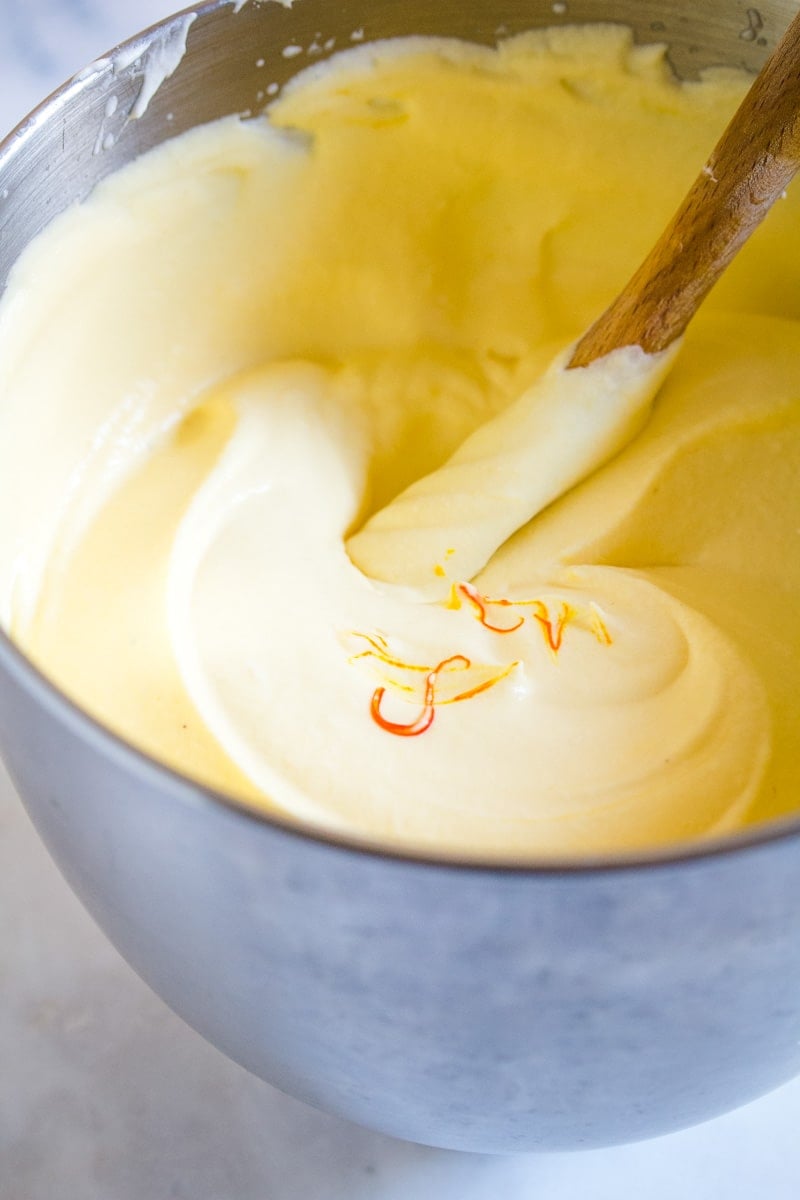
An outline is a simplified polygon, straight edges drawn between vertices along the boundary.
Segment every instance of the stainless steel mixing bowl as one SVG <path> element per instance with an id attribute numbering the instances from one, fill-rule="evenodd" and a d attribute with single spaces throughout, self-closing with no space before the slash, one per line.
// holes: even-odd
<path id="1" fill-rule="evenodd" d="M 586 864 L 481 866 L 420 859 L 363 848 L 250 813 L 148 760 L 96 724 L 48 684 L 5 637 L 0 637 L 0 745 L 20 794 L 62 872 L 116 946 L 167 1003 L 223 1051 L 265 1079 L 310 1103 L 395 1135 L 437 1145 L 483 1151 L 586 1147 L 646 1137 L 702 1120 L 757 1096 L 800 1071 L 800 821 L 794 820 L 701 849 Z M 640 41 L 668 40 L 675 69 L 686 76 L 711 63 L 758 65 L 797 7 L 795 0 L 775 0 L 754 11 L 729 1 L 570 0 L 567 6 L 528 0 L 295 0 L 294 5 L 250 2 L 200 5 L 193 21 L 174 17 L 80 75 L 41 107 L 0 147 L 0 287 L 15 257 L 49 219 L 134 155 L 187 128 L 226 113 L 259 109 L 267 82 L 282 83 L 320 47 L 413 33 L 457 35 L 480 42 L 544 23 L 609 19 L 631 23 Z M 162 44 L 179 44 L 188 29 L 187 53 L 138 119 L 126 120 Z"/>

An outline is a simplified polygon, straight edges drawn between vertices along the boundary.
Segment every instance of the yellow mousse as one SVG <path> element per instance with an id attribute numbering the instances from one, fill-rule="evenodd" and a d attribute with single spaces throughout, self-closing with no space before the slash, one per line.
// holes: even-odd
<path id="1" fill-rule="evenodd" d="M 355 567 L 345 543 L 375 511 L 449 458 L 466 437 L 519 401 L 618 291 L 671 214 L 748 85 L 744 75 L 717 71 L 698 83 L 678 84 L 657 47 L 633 48 L 626 32 L 611 26 L 524 36 L 492 49 L 422 40 L 363 47 L 298 78 L 262 120 L 227 119 L 172 140 L 103 183 L 86 203 L 57 218 L 18 261 L 0 310 L 0 620 L 40 667 L 90 712 L 155 757 L 254 806 L 376 842 L 462 854 L 530 856 L 649 847 L 731 829 L 792 810 L 800 797 L 800 737 L 796 703 L 800 640 L 800 214 L 797 195 L 781 203 L 698 316 L 655 400 L 622 413 L 601 457 L 571 476 L 569 435 L 546 460 L 550 505 L 504 544 L 510 525 L 462 493 L 415 589 L 382 586 Z M 593 397 L 585 394 L 569 427 L 585 442 Z M 504 500 L 507 474 L 499 471 L 482 494 Z M 485 568 L 466 554 L 480 525 Z"/>

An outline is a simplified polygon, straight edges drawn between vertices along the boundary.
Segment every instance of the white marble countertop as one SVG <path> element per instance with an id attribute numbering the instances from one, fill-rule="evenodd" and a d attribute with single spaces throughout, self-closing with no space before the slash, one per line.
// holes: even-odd
<path id="1" fill-rule="evenodd" d="M 64 884 L 34 834 L 6 777 L 0 770 L 0 1200 L 407 1200 L 576 1200 L 618 1200 L 645 1195 L 651 1200 L 796 1200 L 800 1186 L 800 1081 L 722 1119 L 671 1137 L 600 1152 L 495 1159 L 436 1151 L 393 1141 L 313 1111 L 266 1086 L 215 1052 L 160 1003 L 106 942 Z M 58 83 L 113 44 L 164 14 L 164 0 L 0 0 L 0 126 L 7 130 Z"/>

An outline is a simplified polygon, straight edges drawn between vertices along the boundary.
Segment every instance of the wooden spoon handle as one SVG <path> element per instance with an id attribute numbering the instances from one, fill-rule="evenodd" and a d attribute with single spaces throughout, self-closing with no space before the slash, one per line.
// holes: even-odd
<path id="1" fill-rule="evenodd" d="M 706 164 L 666 230 L 620 295 L 576 345 L 569 367 L 584 366 L 618 348 L 637 344 L 650 354 L 661 351 L 679 337 L 722 272 L 788 185 L 800 165 L 800 18 L 798 14 L 750 89 Z"/>

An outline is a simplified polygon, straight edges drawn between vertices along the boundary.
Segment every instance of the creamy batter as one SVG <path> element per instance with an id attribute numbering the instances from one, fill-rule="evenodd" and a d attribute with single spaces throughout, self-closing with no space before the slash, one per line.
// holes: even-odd
<path id="1" fill-rule="evenodd" d="M 257 807 L 378 842 L 468 854 L 530 856 L 651 846 L 730 829 L 791 810 L 800 794 L 800 750 L 795 701 L 800 645 L 795 610 L 800 588 L 800 216 L 791 196 L 755 236 L 694 323 L 651 409 L 636 402 L 583 483 L 552 459 L 544 511 L 501 546 L 514 527 L 458 502 L 458 520 L 435 538 L 428 576 L 403 589 L 373 581 L 347 556 L 347 541 L 375 511 L 446 460 L 490 418 L 513 419 L 514 408 L 619 290 L 675 208 L 748 85 L 743 75 L 717 71 L 698 84 L 677 84 L 657 47 L 633 48 L 625 30 L 608 27 L 525 35 L 493 50 L 423 40 L 360 48 L 298 78 L 262 120 L 227 119 L 172 140 L 102 184 L 89 201 L 56 219 L 20 259 L 0 308 L 0 620 L 35 661 L 85 708 L 158 758 Z M 483 568 L 462 553 L 483 521 L 485 554 L 500 546 Z"/>

